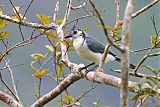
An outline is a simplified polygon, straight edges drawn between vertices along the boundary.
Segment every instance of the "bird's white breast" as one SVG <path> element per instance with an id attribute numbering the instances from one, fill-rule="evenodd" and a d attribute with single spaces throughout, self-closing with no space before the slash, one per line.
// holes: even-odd
<path id="1" fill-rule="evenodd" d="M 79 37 L 74 39 L 73 41 L 73 45 L 76 51 L 79 55 L 80 56 L 89 61 L 94 62 L 98 64 L 99 64 L 102 58 L 102 54 L 100 53 L 96 53 L 91 51 L 88 47 L 85 40 L 82 38 L 82 36 Z M 115 60 L 115 58 L 111 55 L 108 54 L 106 60 L 106 62 L 109 62 L 111 60 Z"/>

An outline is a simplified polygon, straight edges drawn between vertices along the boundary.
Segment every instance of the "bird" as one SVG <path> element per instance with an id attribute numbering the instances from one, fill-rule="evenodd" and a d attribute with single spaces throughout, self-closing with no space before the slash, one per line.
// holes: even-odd
<path id="1" fill-rule="evenodd" d="M 69 35 L 65 36 L 65 39 L 70 38 L 74 39 L 73 40 L 73 46 L 76 51 L 78 54 L 80 56 L 86 60 L 87 60 L 92 63 L 87 66 L 87 67 L 94 64 L 98 64 L 99 65 L 102 59 L 102 55 L 103 55 L 105 49 L 105 45 L 100 42 L 95 38 L 94 37 L 89 35 L 84 31 L 80 29 L 76 29 L 71 31 L 70 31 Z M 109 49 L 108 54 L 105 60 L 106 63 L 112 61 L 114 61 L 121 62 L 121 58 L 120 58 L 115 54 L 111 51 Z M 130 63 L 130 67 L 131 69 L 135 69 L 135 65 L 131 64 Z"/>

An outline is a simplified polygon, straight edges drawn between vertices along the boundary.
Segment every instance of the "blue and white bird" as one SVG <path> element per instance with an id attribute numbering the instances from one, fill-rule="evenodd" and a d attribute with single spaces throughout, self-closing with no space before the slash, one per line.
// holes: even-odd
<path id="1" fill-rule="evenodd" d="M 87 60 L 93 63 L 99 64 L 102 59 L 102 56 L 105 49 L 105 45 L 99 42 L 99 41 L 82 30 L 78 29 L 71 31 L 69 35 L 64 38 L 73 38 L 73 46 L 78 54 L 80 56 L 86 60 Z M 106 63 L 110 61 L 114 61 L 115 60 L 119 62 L 122 60 L 113 53 L 114 52 L 109 51 L 107 56 L 106 59 Z M 130 64 L 130 68 L 134 69 L 136 67 L 132 64 Z"/>

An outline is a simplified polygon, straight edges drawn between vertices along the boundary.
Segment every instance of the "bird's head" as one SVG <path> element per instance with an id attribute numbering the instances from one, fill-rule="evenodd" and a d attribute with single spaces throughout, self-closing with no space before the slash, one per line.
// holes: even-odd
<path id="1" fill-rule="evenodd" d="M 69 34 L 69 35 L 64 38 L 71 38 L 75 39 L 79 37 L 84 37 L 85 34 L 83 30 L 77 29 L 76 30 L 72 30 Z"/>

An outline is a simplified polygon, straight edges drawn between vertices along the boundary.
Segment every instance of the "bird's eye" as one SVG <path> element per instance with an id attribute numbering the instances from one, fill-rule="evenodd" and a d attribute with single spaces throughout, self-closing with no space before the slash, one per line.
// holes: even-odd
<path id="1" fill-rule="evenodd" d="M 73 34 L 77 34 L 77 31 L 73 31 Z"/>

